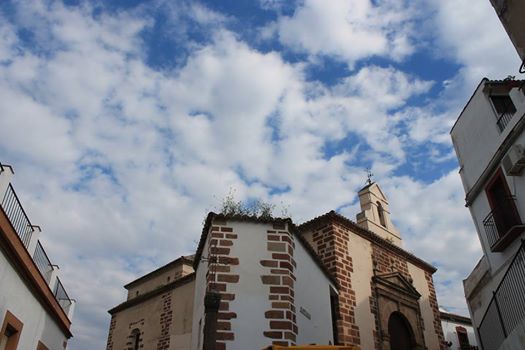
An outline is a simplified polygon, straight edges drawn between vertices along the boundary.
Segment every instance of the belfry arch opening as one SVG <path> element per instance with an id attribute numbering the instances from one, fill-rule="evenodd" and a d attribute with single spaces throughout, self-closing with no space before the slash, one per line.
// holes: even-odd
<path id="1" fill-rule="evenodd" d="M 413 331 L 407 319 L 399 312 L 393 312 L 389 318 L 388 325 L 388 329 L 390 340 L 390 350 L 410 350 L 414 349 L 414 338 Z"/>
<path id="2" fill-rule="evenodd" d="M 377 205 L 377 207 L 380 224 L 384 227 L 386 227 L 385 215 L 384 214 L 384 209 L 381 203 L 378 200 Z"/>

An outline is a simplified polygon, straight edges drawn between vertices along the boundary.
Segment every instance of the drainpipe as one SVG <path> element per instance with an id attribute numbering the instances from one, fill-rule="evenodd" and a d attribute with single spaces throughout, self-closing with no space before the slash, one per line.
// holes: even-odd
<path id="1" fill-rule="evenodd" d="M 221 294 L 211 291 L 206 293 L 204 300 L 205 308 L 204 338 L 203 341 L 203 350 L 215 350 L 216 346 L 217 324 L 218 314 L 221 298 Z"/>

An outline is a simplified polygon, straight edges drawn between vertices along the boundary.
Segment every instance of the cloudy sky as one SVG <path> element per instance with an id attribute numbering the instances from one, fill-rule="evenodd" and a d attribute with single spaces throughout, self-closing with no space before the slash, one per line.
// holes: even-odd
<path id="1" fill-rule="evenodd" d="M 15 167 L 14 185 L 33 223 L 43 226 L 42 241 L 54 263 L 60 265 L 61 277 L 70 295 L 78 300 L 70 350 L 104 349 L 110 319 L 106 311 L 126 298 L 122 285 L 176 257 L 194 252 L 205 213 L 218 207 L 221 199 L 233 188 L 238 199 L 260 198 L 286 208 L 297 224 L 334 208 L 353 220 L 358 210 L 356 191 L 365 184 L 368 166 L 390 200 L 393 219 L 403 236 L 406 248 L 440 268 L 434 276 L 440 305 L 452 312 L 467 314 L 461 283 L 482 254 L 467 208 L 448 132 L 477 83 L 485 76 L 496 79 L 518 74 L 518 58 L 488 1 L 444 0 L 406 1 L 402 0 L 208 1 L 73 1 L 3 0 L 0 5 L 0 161 Z"/>

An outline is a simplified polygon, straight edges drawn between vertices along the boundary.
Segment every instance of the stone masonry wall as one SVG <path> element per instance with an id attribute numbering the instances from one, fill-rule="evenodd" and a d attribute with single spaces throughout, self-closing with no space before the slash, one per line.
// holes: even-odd
<path id="1" fill-rule="evenodd" d="M 268 286 L 268 297 L 271 302 L 271 309 L 267 310 L 264 316 L 268 321 L 268 329 L 263 332 L 264 336 L 271 339 L 273 345 L 285 345 L 283 346 L 295 345 L 298 330 L 294 302 L 295 293 L 294 286 L 296 279 L 294 272 L 296 265 L 294 258 L 294 254 L 295 244 L 293 235 L 285 229 L 286 224 L 274 223 L 273 230 L 267 230 L 267 250 L 271 255 L 271 259 L 260 260 L 260 264 L 267 269 L 265 274 L 261 276 L 261 280 L 264 285 Z"/>
<path id="2" fill-rule="evenodd" d="M 108 337 L 106 350 L 113 350 L 113 332 L 115 328 L 116 324 L 116 316 L 114 315 L 112 315 L 110 324 L 109 333 Z"/>
<path id="3" fill-rule="evenodd" d="M 163 303 L 162 309 L 162 313 L 160 315 L 160 320 L 161 334 L 158 340 L 157 345 L 157 350 L 165 350 L 169 349 L 170 345 L 170 328 L 172 324 L 173 317 L 172 306 L 172 292 L 168 292 L 163 294 L 161 298 Z"/>
<path id="4" fill-rule="evenodd" d="M 408 265 L 406 260 L 375 244 L 372 244 L 372 259 L 374 266 L 375 274 L 383 274 L 393 272 L 400 272 L 403 276 L 409 280 L 412 280 L 408 270 Z M 382 349 L 381 342 L 381 336 L 379 330 L 380 328 L 379 311 L 374 289 L 374 283 L 370 281 L 372 291 L 372 295 L 370 298 L 370 304 L 371 312 L 373 313 L 375 322 L 375 329 L 373 330 L 375 349 L 378 350 Z M 421 325 L 425 326 L 421 319 Z"/>
<path id="5" fill-rule="evenodd" d="M 434 286 L 433 281 L 432 274 L 429 272 L 425 272 L 425 277 L 427 281 L 429 290 L 430 291 L 429 300 L 434 316 L 433 326 L 438 337 L 441 349 L 445 350 L 445 341 L 441 321 L 440 313 Z"/>
<path id="6" fill-rule="evenodd" d="M 347 245 L 349 232 L 343 228 L 332 224 L 327 225 L 317 229 L 313 233 L 313 238 L 314 248 L 322 261 L 339 283 L 339 294 L 337 312 L 337 340 L 339 344 L 360 346 L 360 336 L 355 317 L 356 298 L 350 277 L 353 270 L 353 263 L 351 258 L 348 253 Z"/>

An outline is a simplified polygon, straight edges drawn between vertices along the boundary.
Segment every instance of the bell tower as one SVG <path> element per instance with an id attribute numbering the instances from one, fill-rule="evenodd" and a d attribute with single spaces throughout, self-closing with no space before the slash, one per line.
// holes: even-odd
<path id="1" fill-rule="evenodd" d="M 399 246 L 402 246 L 401 236 L 392 223 L 390 216 L 389 203 L 377 183 L 370 181 L 367 185 L 358 192 L 361 210 L 361 212 L 357 214 L 356 221 L 358 225 L 375 233 L 381 237 Z"/>

